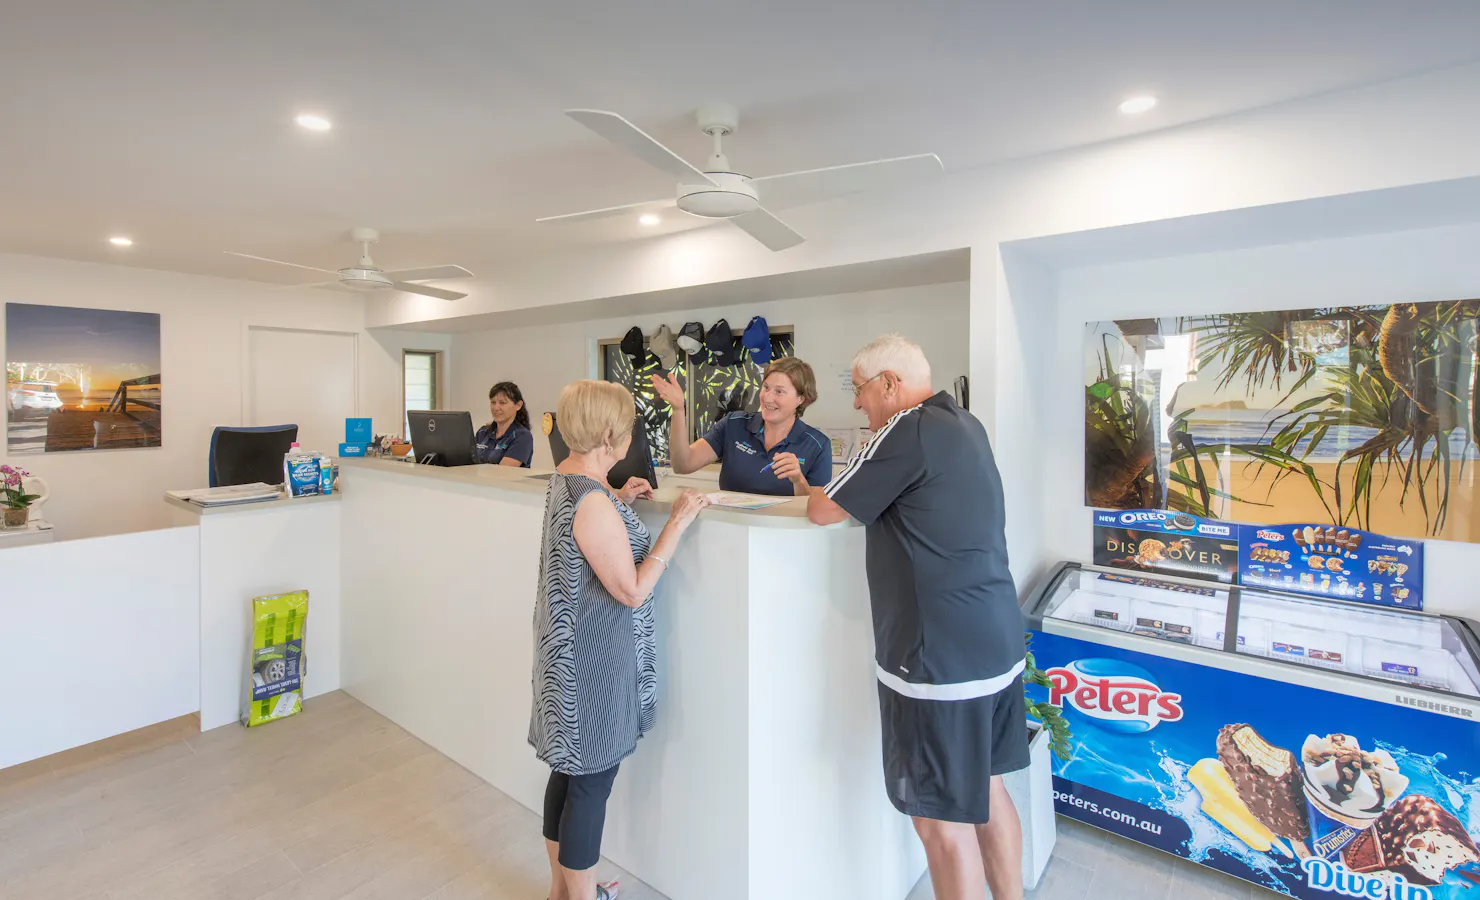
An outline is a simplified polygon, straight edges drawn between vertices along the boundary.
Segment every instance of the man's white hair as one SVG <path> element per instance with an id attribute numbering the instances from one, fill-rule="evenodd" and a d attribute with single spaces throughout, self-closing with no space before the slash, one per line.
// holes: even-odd
<path id="1" fill-rule="evenodd" d="M 885 371 L 894 372 L 907 385 L 928 388 L 931 384 L 931 372 L 930 365 L 919 345 L 910 339 L 897 334 L 887 334 L 877 338 L 859 350 L 852 359 L 852 367 L 857 370 L 862 379 L 870 379 Z"/>

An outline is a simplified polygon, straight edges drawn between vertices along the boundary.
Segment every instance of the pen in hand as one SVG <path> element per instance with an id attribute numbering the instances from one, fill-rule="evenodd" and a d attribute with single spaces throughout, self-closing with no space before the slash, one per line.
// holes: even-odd
<path id="1" fill-rule="evenodd" d="M 774 465 L 774 461 L 769 463 L 759 471 L 763 473 L 772 469 Z M 805 465 L 806 460 L 801 458 L 797 458 L 798 465 Z"/>

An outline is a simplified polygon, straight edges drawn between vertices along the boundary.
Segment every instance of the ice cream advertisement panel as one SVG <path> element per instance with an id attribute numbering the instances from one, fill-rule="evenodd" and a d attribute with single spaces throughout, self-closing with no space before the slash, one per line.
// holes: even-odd
<path id="1" fill-rule="evenodd" d="M 1480 756 L 1480 729 L 1468 704 L 1456 701 L 1449 714 L 1426 711 L 1417 703 L 1384 703 L 1044 633 L 1034 633 L 1032 647 L 1053 688 L 1030 688 L 1033 696 L 1062 706 L 1076 741 L 1071 759 L 1054 764 L 1058 812 L 1294 897 L 1316 900 L 1345 897 L 1399 900 L 1449 900 L 1465 896 L 1480 883 L 1480 784 L 1470 769 Z M 1406 688 L 1394 686 L 1394 701 L 1404 700 Z"/>

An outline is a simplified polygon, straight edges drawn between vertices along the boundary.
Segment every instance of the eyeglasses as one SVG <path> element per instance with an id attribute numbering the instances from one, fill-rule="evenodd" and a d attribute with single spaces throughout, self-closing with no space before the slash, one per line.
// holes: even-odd
<path id="1" fill-rule="evenodd" d="M 862 383 L 852 386 L 852 390 L 855 397 L 856 398 L 860 396 L 863 389 L 872 381 L 882 376 L 885 373 L 881 371 L 875 375 L 866 380 Z"/>

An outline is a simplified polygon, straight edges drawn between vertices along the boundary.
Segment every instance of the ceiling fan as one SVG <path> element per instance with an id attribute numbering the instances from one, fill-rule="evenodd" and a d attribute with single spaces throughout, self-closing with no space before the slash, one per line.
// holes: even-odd
<path id="1" fill-rule="evenodd" d="M 566 115 L 652 166 L 679 179 L 675 199 L 644 202 L 537 219 L 537 222 L 575 221 L 673 207 L 698 217 L 727 219 L 773 251 L 785 250 L 806 240 L 761 205 L 763 194 L 775 209 L 904 183 L 940 173 L 943 168 L 937 155 L 930 153 L 753 178 L 735 171 L 722 150 L 722 138 L 737 131 L 738 114 L 734 107 L 713 103 L 697 110 L 698 128 L 713 139 L 713 152 L 702 169 L 694 166 L 615 112 L 580 109 L 566 110 Z"/>
<path id="2" fill-rule="evenodd" d="M 468 295 L 411 282 L 471 277 L 472 273 L 463 267 L 451 265 L 388 272 L 375 265 L 370 255 L 370 245 L 379 241 L 379 233 L 374 229 L 361 227 L 351 230 L 350 238 L 361 245 L 361 259 L 354 265 L 334 271 L 232 251 L 223 251 L 230 255 L 308 270 L 336 276 L 334 280 L 302 285 L 296 287 L 317 287 L 367 292 L 393 289 L 445 300 L 458 300 Z"/>

